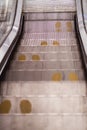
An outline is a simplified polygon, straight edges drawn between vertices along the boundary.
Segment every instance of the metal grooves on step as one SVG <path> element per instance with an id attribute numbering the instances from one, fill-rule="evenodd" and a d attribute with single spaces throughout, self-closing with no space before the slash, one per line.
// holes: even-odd
<path id="1" fill-rule="evenodd" d="M 25 5 L 25 0 L 24 3 L 24 9 L 27 13 L 24 13 L 24 25 L 23 34 L 14 51 L 12 55 L 10 63 L 7 67 L 7 70 L 0 82 L 0 130 L 73 130 L 86 130 L 87 126 L 87 94 L 86 90 L 87 86 L 84 73 L 84 69 L 79 48 L 77 39 L 75 33 L 74 25 L 75 1 L 71 0 L 59 0 L 58 2 L 49 0 L 43 1 L 37 0 L 31 1 L 33 0 L 26 0 L 26 4 L 28 2 L 29 5 Z M 47 9 L 57 11 L 57 13 L 36 13 L 30 12 L 32 13 L 26 11 L 32 10 L 39 10 L 40 12 L 41 7 L 37 8 L 38 4 L 48 2 L 47 8 Z M 54 3 L 56 2 L 61 7 L 57 6 L 53 7 L 53 5 L 49 7 L 49 1 Z M 66 9 L 64 12 L 58 13 L 58 7 L 62 10 Z M 74 11 L 74 12 L 66 12 L 68 10 Z M 33 8 L 30 4 L 34 4 Z M 38 1 L 37 4 L 33 2 Z"/>
<path id="2" fill-rule="evenodd" d="M 57 20 L 73 20 L 74 18 L 75 13 L 73 12 L 66 12 L 68 13 L 60 12 L 61 13 L 56 12 L 58 13 L 54 12 L 56 13 L 48 12 L 50 13 L 46 12 L 42 13 L 38 12 L 37 13 L 33 12 L 27 13 L 26 11 L 24 17 L 25 21 L 37 21 L 46 20 L 44 21 L 49 20 L 47 21 L 53 20 L 51 21 L 59 19 Z"/>
<path id="3" fill-rule="evenodd" d="M 57 18 L 58 20 L 47 20 L 42 19 L 42 21 L 40 21 L 36 19 L 36 21 L 32 20 L 32 18 L 36 18 L 34 13 L 29 13 L 31 14 L 26 13 L 25 15 L 25 19 L 23 33 L 24 34 L 19 43 L 19 46 L 17 47 L 15 55 L 14 55 L 8 70 L 5 77 L 4 78 L 8 81 L 64 81 L 71 81 L 75 80 L 75 81 L 79 80 L 80 81 L 85 80 L 84 71 L 79 50 L 75 33 L 73 17 L 73 13 L 62 13 L 57 15 L 56 12 L 53 18 Z M 47 13 L 40 14 L 42 13 L 36 13 L 39 19 L 41 15 L 45 17 L 44 18 L 48 17 L 49 18 L 54 14 L 52 13 Z M 59 20 L 57 16 L 61 16 L 61 17 L 65 16 L 63 20 Z M 67 21 L 67 17 L 71 19 L 70 20 L 68 19 Z"/>

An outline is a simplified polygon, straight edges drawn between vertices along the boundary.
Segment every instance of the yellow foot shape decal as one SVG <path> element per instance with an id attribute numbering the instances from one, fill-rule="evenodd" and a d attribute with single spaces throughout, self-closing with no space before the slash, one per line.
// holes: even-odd
<path id="1" fill-rule="evenodd" d="M 19 55 L 18 60 L 21 61 L 25 61 L 26 60 L 26 56 L 24 54 L 20 54 L 22 55 Z"/>
<path id="2" fill-rule="evenodd" d="M 20 107 L 21 113 L 26 114 L 27 113 L 31 113 L 32 109 L 32 107 L 31 103 L 27 100 L 22 100 L 20 104 Z"/>
<path id="3" fill-rule="evenodd" d="M 40 59 L 40 56 L 38 55 L 33 55 L 32 58 L 32 60 L 37 61 L 41 60 Z"/>
<path id="4" fill-rule="evenodd" d="M 11 106 L 11 102 L 8 100 L 3 100 L 5 101 L 1 102 L 0 107 L 0 114 L 8 114 L 10 112 Z"/>
<path id="5" fill-rule="evenodd" d="M 69 76 L 69 80 L 72 81 L 77 81 L 78 79 L 78 75 L 75 73 L 70 73 Z"/>
<path id="6" fill-rule="evenodd" d="M 55 73 L 52 77 L 52 81 L 61 81 L 62 79 L 62 74 L 60 73 Z"/>
<path id="7" fill-rule="evenodd" d="M 47 46 L 47 41 L 42 41 L 41 44 L 41 46 Z"/>
<path id="8" fill-rule="evenodd" d="M 60 45 L 59 44 L 59 42 L 57 41 L 53 41 L 53 45 L 56 46 Z"/>

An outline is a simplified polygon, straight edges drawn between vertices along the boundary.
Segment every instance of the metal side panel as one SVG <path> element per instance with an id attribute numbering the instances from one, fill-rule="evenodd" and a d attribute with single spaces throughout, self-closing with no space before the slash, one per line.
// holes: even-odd
<path id="1" fill-rule="evenodd" d="M 80 0 L 76 0 L 77 10 L 77 15 L 78 23 L 78 27 L 81 39 L 81 47 L 83 55 L 83 58 L 85 63 L 86 69 L 87 67 L 87 35 L 84 27 L 83 18 L 82 9 L 81 4 L 81 0 L 79 1 Z"/>
<path id="2" fill-rule="evenodd" d="M 14 24 L 11 31 L 8 36 L 4 43 L 3 44 L 0 49 L 0 55 L 1 53 L 0 58 L 0 65 L 6 56 L 7 55 L 8 56 L 7 53 L 8 52 L 9 54 L 8 50 L 10 49 L 10 46 L 12 46 L 12 43 L 14 47 L 15 42 L 14 44 L 13 42 L 16 37 L 20 27 L 21 18 L 22 10 L 22 6 L 23 0 L 19 0 L 17 6 L 17 10 L 15 19 Z M 0 68 L 0 76 L 3 70 L 3 68 L 5 67 L 5 66 L 7 62 L 7 60 L 3 63 L 3 64 L 4 67 L 3 67 Z M 6 58 L 8 59 L 9 57 Z M 6 49 L 5 47 L 6 45 Z"/>

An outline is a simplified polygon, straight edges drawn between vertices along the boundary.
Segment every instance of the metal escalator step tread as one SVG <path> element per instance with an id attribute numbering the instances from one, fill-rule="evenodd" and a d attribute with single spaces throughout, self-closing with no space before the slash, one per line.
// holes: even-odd
<path id="1" fill-rule="evenodd" d="M 66 46 L 66 45 L 69 46 L 79 46 L 77 44 L 77 40 L 73 38 L 74 39 L 69 39 L 71 38 L 67 39 L 22 39 L 20 43 L 19 42 L 20 46 L 31 46 L 29 47 L 34 46 L 42 46 L 40 45 L 45 46 L 49 46 L 53 47 L 53 45 Z"/>
<path id="2" fill-rule="evenodd" d="M 79 61 L 70 61 L 68 60 L 64 61 L 66 60 L 60 61 L 62 60 L 56 61 L 43 61 L 45 60 L 41 61 L 40 62 L 40 57 L 37 55 L 33 55 L 33 57 L 32 61 L 23 61 L 25 62 L 15 61 L 16 62 L 12 61 L 14 62 L 10 65 L 10 70 L 25 70 L 29 69 L 29 70 L 33 69 L 33 70 L 37 69 L 37 70 L 41 69 L 43 72 L 44 68 L 46 70 L 50 69 L 54 69 L 55 71 L 55 69 L 62 70 L 70 70 L 68 69 L 75 70 L 82 69 L 82 67 L 83 67 L 81 62 Z"/>
<path id="3" fill-rule="evenodd" d="M 3 81 L 5 82 L 1 82 L 0 86 L 1 90 L 1 94 L 0 96 L 5 97 L 3 96 L 8 97 L 24 97 L 22 96 L 27 97 L 38 97 L 42 95 L 46 97 L 51 97 L 53 94 L 53 97 L 68 96 L 66 97 L 71 96 L 71 97 L 82 96 L 82 97 L 86 96 L 86 82 L 84 81 L 74 81 L 76 82 L 66 81 L 56 82 L 48 81 L 50 82 L 46 81 L 44 82 L 30 81 L 32 82 L 28 81 L 17 82 L 9 81 L 11 82 Z"/>
<path id="4" fill-rule="evenodd" d="M 39 13 L 32 12 L 34 13 L 30 12 L 30 13 L 25 12 L 24 15 L 24 17 L 25 21 L 36 20 L 46 20 L 44 19 L 48 20 L 52 19 L 53 20 L 59 19 L 66 20 L 73 20 L 74 18 L 75 13 L 73 12 L 66 13 L 62 12 L 61 13 L 57 12 L 58 13 L 54 12 L 56 13 L 49 12 L 51 13 L 47 12 L 49 13 L 45 12 L 47 13 L 44 12 L 44 13 L 39 12 Z"/>
<path id="5" fill-rule="evenodd" d="M 27 33 L 32 33 L 36 32 L 36 33 L 51 32 L 56 32 L 56 30 L 61 30 L 61 32 L 67 32 L 67 28 L 70 28 L 72 33 L 74 30 L 74 25 L 73 21 L 28 21 L 30 22 L 26 21 L 25 20 L 24 28 L 24 32 Z"/>
<path id="6" fill-rule="evenodd" d="M 32 59 L 32 55 L 39 55 L 41 59 L 39 60 L 46 60 L 50 61 L 51 60 L 60 61 L 64 60 L 65 62 L 65 60 L 72 61 L 70 60 L 75 61 L 77 61 L 75 60 L 80 61 L 81 57 L 79 53 L 77 52 L 64 52 L 66 53 L 60 52 L 53 52 L 55 53 L 50 52 L 40 53 L 42 52 L 37 53 L 31 52 L 32 53 L 26 52 L 24 53 L 18 52 L 14 55 L 13 60 L 16 61 L 30 61 Z"/>
<path id="7" fill-rule="evenodd" d="M 51 33 L 42 32 L 44 33 L 39 33 L 33 32 L 35 33 L 24 33 L 23 37 L 21 38 L 23 39 L 27 38 L 28 39 L 37 39 L 35 40 L 40 39 L 70 39 L 73 40 L 71 39 L 76 38 L 76 36 L 74 32 L 57 32 L 59 33 L 55 32 L 49 32 Z"/>
<path id="8" fill-rule="evenodd" d="M 15 114 L 40 114 L 38 113 L 45 114 L 57 114 L 55 115 L 60 114 L 67 113 L 71 114 L 80 113 L 80 114 L 84 112 L 86 114 L 85 108 L 84 110 L 82 107 L 85 107 L 85 103 L 87 98 L 86 96 L 82 97 L 83 96 L 63 96 L 65 95 L 61 96 L 59 95 L 54 97 L 50 96 L 44 96 L 40 97 L 42 96 L 27 97 L 23 96 L 19 97 L 12 97 L 14 96 L 8 97 L 9 96 L 3 98 L 5 99 L 4 101 L 2 98 L 2 102 L 8 101 L 6 100 L 9 98 L 10 105 L 11 103 L 12 105 L 10 109 L 8 114 L 7 112 L 8 115 Z M 8 108 L 8 104 L 5 103 L 5 105 L 3 107 L 4 110 L 7 110 Z M 1 113 L 3 115 L 7 113 Z M 60 103 L 61 102 L 63 103 Z M 70 107 L 67 107 L 68 106 Z M 86 107 L 87 109 L 87 106 Z"/>
<path id="9" fill-rule="evenodd" d="M 26 127 L 26 130 L 35 130 L 33 129 L 39 130 L 44 129 L 42 128 L 49 130 L 55 129 L 55 124 L 56 126 L 56 128 L 59 129 L 61 128 L 63 130 L 67 127 L 66 126 L 70 128 L 68 129 L 72 129 L 74 124 L 74 128 L 80 130 L 78 129 L 82 130 L 86 130 L 85 129 L 87 125 L 86 115 L 85 117 L 84 114 L 80 113 L 82 114 L 78 113 L 75 113 L 71 114 L 73 113 L 68 114 L 70 113 L 58 114 L 44 114 L 44 115 L 40 113 L 40 114 L 25 115 L 21 114 L 16 115 L 12 116 L 7 115 L 1 116 L 2 120 L 1 119 L 1 124 L 0 126 L 1 130 L 7 130 L 6 125 L 7 127 L 7 120 L 8 122 L 8 130 L 13 130 L 15 128 L 16 130 L 20 130 L 18 129 L 21 128 L 21 130 L 24 130 Z M 15 123 L 12 124 L 12 122 L 14 122 L 15 120 Z M 17 122 L 21 121 L 20 122 L 20 123 Z M 3 124 L 4 122 L 4 126 Z"/>
<path id="10" fill-rule="evenodd" d="M 16 51 L 19 52 L 55 52 L 53 51 L 58 52 L 69 52 L 73 51 L 71 52 L 77 51 L 80 49 L 76 46 L 52 46 L 54 47 L 48 46 L 43 46 L 45 47 L 41 46 L 30 46 L 32 47 L 28 46 L 20 46 L 19 49 L 18 47 Z"/>

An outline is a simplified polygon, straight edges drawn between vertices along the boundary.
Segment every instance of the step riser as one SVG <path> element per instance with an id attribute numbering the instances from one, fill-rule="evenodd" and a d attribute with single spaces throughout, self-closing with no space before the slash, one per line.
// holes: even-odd
<path id="1" fill-rule="evenodd" d="M 20 71 L 22 70 L 18 71 L 8 71 L 7 75 L 3 78 L 5 78 L 5 80 L 10 81 L 51 81 L 54 80 L 52 81 L 57 80 L 55 79 L 53 80 L 53 78 L 52 78 L 54 74 L 58 73 L 61 74 L 61 78 L 60 76 L 57 81 L 62 81 L 60 80 L 69 81 L 69 74 L 72 73 L 76 73 L 76 74 L 78 77 L 78 80 L 83 80 L 84 82 L 85 79 L 84 74 L 82 70 L 78 70 L 72 71 L 74 70 L 70 71 L 72 70 L 68 71 L 67 70 L 65 71 L 64 71 L 60 70 L 62 71 L 58 70 L 47 70 L 49 71 L 45 70 L 44 71 L 40 70 L 41 71 L 32 70 L 34 71 L 30 70 L 31 71 L 26 70 L 22 71 L 24 70 Z M 76 79 L 73 78 L 73 76 L 71 82 L 73 79 L 74 81 L 77 80 L 77 77 Z"/>
<path id="2" fill-rule="evenodd" d="M 50 69 L 61 70 L 71 70 L 69 69 L 74 70 L 80 70 L 81 69 L 82 71 L 82 65 L 80 61 L 68 61 L 70 60 L 66 61 L 61 61 L 61 59 L 58 63 L 58 61 L 29 61 L 21 62 L 17 61 L 15 63 L 14 60 L 10 67 L 10 70 L 22 70 L 26 69 L 24 70 L 35 69 L 33 70 L 37 69 L 35 70 L 41 69 L 43 72 L 44 68 L 46 70 Z"/>
<path id="3" fill-rule="evenodd" d="M 55 46 L 51 47 L 52 46 L 43 46 L 45 47 L 37 46 L 36 47 L 30 46 L 32 47 L 28 46 L 22 46 L 20 47 L 15 51 L 20 52 L 31 52 L 29 53 L 34 52 L 32 53 L 39 52 L 43 52 L 41 53 L 45 52 L 49 52 L 47 53 L 51 52 L 49 53 L 54 52 L 58 53 L 57 52 L 61 53 L 62 52 L 66 52 L 67 53 L 72 51 L 73 53 L 78 51 L 78 47 L 76 46 L 66 46 L 68 47 L 61 46 L 57 46 L 59 47 Z"/>
<path id="4" fill-rule="evenodd" d="M 36 20 L 34 21 L 39 20 L 73 20 L 74 18 L 75 13 L 74 12 L 72 13 L 68 12 L 70 13 L 62 13 L 64 12 L 58 13 L 59 12 L 55 13 L 57 12 L 53 13 L 46 13 L 48 12 L 44 13 L 46 12 L 42 13 L 38 12 L 40 13 L 24 13 L 24 19 L 25 21 Z"/>

